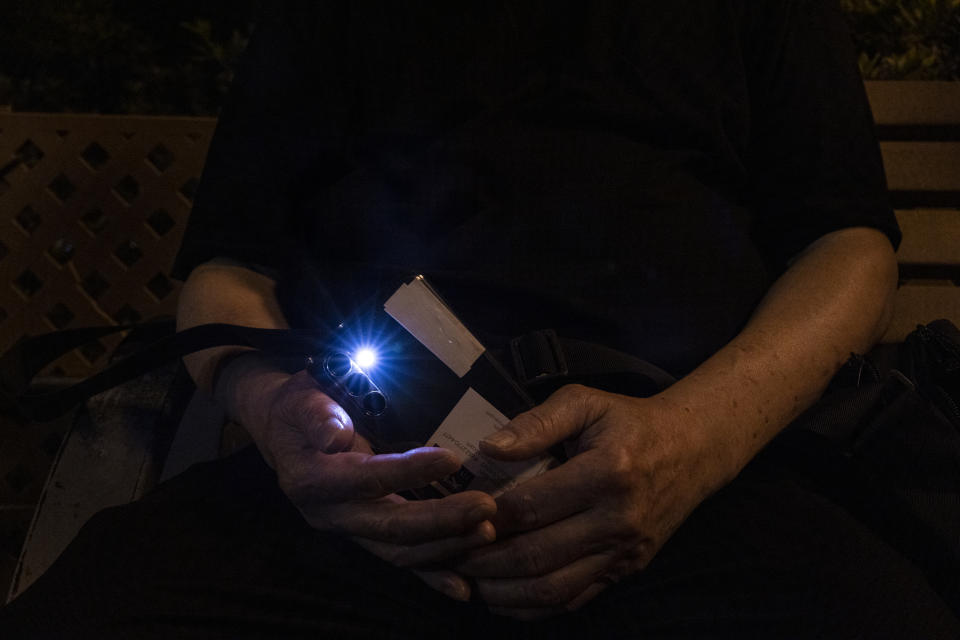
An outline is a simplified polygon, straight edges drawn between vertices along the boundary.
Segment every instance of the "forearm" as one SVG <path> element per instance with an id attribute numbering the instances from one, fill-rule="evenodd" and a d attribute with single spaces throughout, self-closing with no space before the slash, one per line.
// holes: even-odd
<path id="1" fill-rule="evenodd" d="M 809 247 L 775 283 L 738 336 L 689 375 L 658 396 L 695 417 L 704 436 L 722 438 L 717 454 L 728 481 L 761 449 L 792 420 L 819 398 L 829 381 L 852 352 L 865 353 L 880 339 L 889 321 L 897 278 L 896 260 L 888 240 L 877 231 L 861 228 L 844 230 L 827 235 Z"/>
<path id="2" fill-rule="evenodd" d="M 207 263 L 196 268 L 185 283 L 178 302 L 177 319 L 178 330 L 209 323 L 226 323 L 259 328 L 287 328 L 288 326 L 275 296 L 275 281 L 261 274 L 238 266 Z M 217 398 L 231 416 L 249 429 L 254 424 L 261 422 L 254 414 L 257 409 L 252 404 L 241 401 L 260 395 L 251 392 L 283 379 L 281 367 L 270 364 L 268 357 L 241 358 L 220 372 Z M 206 349 L 185 357 L 184 364 L 200 390 L 211 393 L 212 378 L 223 357 L 249 348 L 226 346 Z M 237 375 L 242 368 L 244 375 Z"/>

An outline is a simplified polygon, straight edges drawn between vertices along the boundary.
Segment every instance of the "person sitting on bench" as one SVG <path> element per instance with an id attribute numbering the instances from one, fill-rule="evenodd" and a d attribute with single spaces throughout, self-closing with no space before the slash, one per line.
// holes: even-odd
<path id="1" fill-rule="evenodd" d="M 884 333 L 897 283 L 898 227 L 889 203 L 871 115 L 843 16 L 833 0 L 750 2 L 380 2 L 277 2 L 265 9 L 220 119 L 174 275 L 186 279 L 177 316 L 181 329 L 215 321 L 258 327 L 308 328 L 354 306 L 396 275 L 424 272 L 486 345 L 544 328 L 633 354 L 675 374 L 678 382 L 648 398 L 569 382 L 482 444 L 485 455 L 505 460 L 524 460 L 563 442 L 570 459 L 496 498 L 474 490 L 416 502 L 396 495 L 454 472 L 460 464 L 447 450 L 425 447 L 394 455 L 374 455 L 348 415 L 310 376 L 260 352 L 217 347 L 186 358 L 190 373 L 249 433 L 255 445 L 171 479 L 141 501 L 95 515 L 56 564 L 3 613 L 21 634 L 111 633 L 136 637 L 599 637 L 832 636 L 958 637 L 957 618 L 919 569 L 874 531 L 780 463 L 770 443 L 818 399 L 851 353 L 867 353 Z"/>

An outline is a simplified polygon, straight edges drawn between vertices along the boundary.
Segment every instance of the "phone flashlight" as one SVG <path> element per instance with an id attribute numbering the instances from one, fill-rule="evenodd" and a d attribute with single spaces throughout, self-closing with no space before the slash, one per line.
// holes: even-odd
<path id="1" fill-rule="evenodd" d="M 378 358 L 376 351 L 373 348 L 365 347 L 355 351 L 353 358 L 354 360 L 361 370 L 368 371 L 376 365 Z"/>
<path id="2" fill-rule="evenodd" d="M 368 347 L 357 351 L 352 355 L 344 351 L 333 351 L 315 358 L 309 355 L 306 362 L 308 371 L 320 384 L 331 383 L 366 415 L 374 417 L 382 415 L 387 410 L 387 400 L 385 395 L 373 381 L 367 372 L 376 362 L 376 352 Z"/>

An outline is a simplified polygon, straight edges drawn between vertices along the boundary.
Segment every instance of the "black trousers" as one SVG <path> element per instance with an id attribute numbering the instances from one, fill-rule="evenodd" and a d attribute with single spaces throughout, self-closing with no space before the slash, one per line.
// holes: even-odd
<path id="1" fill-rule="evenodd" d="M 0 638 L 12 638 L 530 638 L 873 637 L 896 638 L 960 638 L 960 623 L 917 565 L 841 506 L 811 488 L 783 462 L 785 447 L 776 441 L 732 483 L 703 503 L 665 546 L 646 570 L 614 586 L 577 612 L 530 624 L 491 615 L 481 602 L 457 603 L 431 591 L 409 572 L 392 567 L 348 541 L 312 530 L 277 488 L 274 475 L 253 446 L 223 460 L 195 466 L 134 504 L 106 510 L 92 518 L 50 570 L 19 598 L 0 611 Z"/>

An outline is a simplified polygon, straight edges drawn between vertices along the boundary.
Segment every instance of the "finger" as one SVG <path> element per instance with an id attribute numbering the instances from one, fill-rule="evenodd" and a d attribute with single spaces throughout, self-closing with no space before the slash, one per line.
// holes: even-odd
<path id="1" fill-rule="evenodd" d="M 480 448 L 483 453 L 495 458 L 507 460 L 521 460 L 530 458 L 544 452 L 558 442 L 575 437 L 585 428 L 600 418 L 605 408 L 602 392 L 579 385 L 567 385 L 554 393 L 543 403 L 532 409 L 517 416 L 504 427 L 480 442 Z"/>
<path id="2" fill-rule="evenodd" d="M 375 454 L 367 438 L 360 434 L 355 432 L 351 445 L 349 450 L 357 452 L 364 453 L 371 455 Z"/>
<path id="3" fill-rule="evenodd" d="M 455 600 L 467 602 L 471 594 L 471 588 L 468 581 L 454 572 L 446 569 L 436 569 L 428 570 L 416 569 L 412 571 L 428 586 Z M 372 553 L 388 561 L 380 552 L 382 548 L 379 543 L 361 538 L 355 538 L 355 542 Z"/>
<path id="4" fill-rule="evenodd" d="M 515 578 L 542 576 L 575 562 L 582 557 L 614 548 L 619 541 L 614 522 L 602 520 L 599 511 L 589 510 L 540 529 L 501 539 L 492 544 L 474 549 L 453 564 L 453 568 L 464 575 L 479 577 Z"/>
<path id="5" fill-rule="evenodd" d="M 332 454 L 310 451 L 289 452 L 279 463 L 278 480 L 286 494 L 296 503 L 311 501 L 328 502 L 339 502 L 357 500 L 373 500 L 399 491 L 418 488 L 445 477 L 459 469 L 460 463 L 454 454 L 439 447 L 424 447 L 397 454 L 372 455 L 356 452 L 343 452 Z"/>
<path id="6" fill-rule="evenodd" d="M 606 589 L 614 581 L 596 582 L 587 587 L 585 591 L 565 605 L 564 609 L 568 611 L 575 611 L 591 601 Z"/>
<path id="7" fill-rule="evenodd" d="M 598 580 L 608 568 L 611 562 L 610 556 L 603 554 L 593 554 L 579 559 L 548 574 L 531 578 L 480 578 L 475 582 L 478 595 L 490 606 L 529 609 L 563 607 L 585 592 L 589 586 Z"/>
<path id="8" fill-rule="evenodd" d="M 497 498 L 498 511 L 492 522 L 501 537 L 509 533 L 537 529 L 595 506 L 608 495 L 605 474 L 608 466 L 601 452 L 594 450 L 589 450 L 563 464 L 540 475 L 527 480 Z"/>
<path id="9" fill-rule="evenodd" d="M 357 542 L 376 555 L 396 566 L 403 567 L 423 567 L 435 564 L 453 557 L 459 556 L 472 549 L 493 542 L 496 537 L 494 527 L 488 522 L 482 522 L 465 534 L 414 545 L 404 545 L 379 541 L 363 538 L 356 538 Z"/>
<path id="10" fill-rule="evenodd" d="M 429 571 L 419 570 L 414 570 L 413 573 L 417 575 L 422 581 L 432 588 L 455 600 L 463 602 L 469 601 L 471 593 L 471 588 L 469 583 L 462 577 L 449 570 L 433 570 Z"/>
<path id="11" fill-rule="evenodd" d="M 382 542 L 410 545 L 436 541 L 453 536 L 465 535 L 495 513 L 496 505 L 491 497 L 480 492 L 474 491 L 456 494 L 439 499 L 395 502 L 386 500 L 325 505 L 312 513 L 310 507 L 304 510 L 309 523 L 319 529 L 332 529 L 338 532 Z"/>

